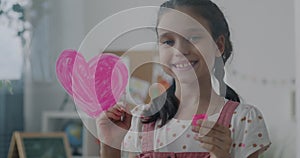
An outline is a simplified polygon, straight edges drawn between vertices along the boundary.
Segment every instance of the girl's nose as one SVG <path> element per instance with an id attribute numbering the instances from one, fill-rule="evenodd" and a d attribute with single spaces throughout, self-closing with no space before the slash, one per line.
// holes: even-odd
<path id="1" fill-rule="evenodd" d="M 175 54 L 176 56 L 180 56 L 184 55 L 185 56 L 190 54 L 192 49 L 191 48 L 191 44 L 187 39 L 183 38 L 181 39 L 176 43 L 174 47 L 176 50 L 175 49 Z"/>

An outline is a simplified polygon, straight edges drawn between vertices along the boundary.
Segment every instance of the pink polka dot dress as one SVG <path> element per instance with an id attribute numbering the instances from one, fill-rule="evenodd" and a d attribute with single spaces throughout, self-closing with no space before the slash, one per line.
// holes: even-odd
<path id="1" fill-rule="evenodd" d="M 246 157 L 259 150 L 263 152 L 271 145 L 268 133 L 267 128 L 264 121 L 263 116 L 259 110 L 255 107 L 251 105 L 239 104 L 233 113 L 230 125 L 231 135 L 233 141 L 231 149 L 231 158 L 239 158 Z M 200 142 L 193 138 L 196 133 L 192 131 L 191 120 L 179 120 L 172 118 L 167 124 L 162 127 L 158 127 L 160 120 L 155 123 L 153 138 L 153 146 L 155 152 L 176 152 L 180 153 L 185 152 L 207 152 L 205 149 L 201 148 Z M 130 130 L 125 137 L 122 146 L 122 150 L 132 152 L 138 154 L 142 153 L 142 133 L 140 132 L 142 127 L 140 120 L 136 117 L 133 117 L 131 126 Z M 216 114 L 208 117 L 208 120 L 217 121 L 220 113 Z"/>

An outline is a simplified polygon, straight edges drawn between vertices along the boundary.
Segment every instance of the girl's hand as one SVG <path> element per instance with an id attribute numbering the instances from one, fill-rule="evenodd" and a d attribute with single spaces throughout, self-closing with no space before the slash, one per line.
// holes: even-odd
<path id="1" fill-rule="evenodd" d="M 132 116 L 120 105 L 116 104 L 116 105 L 104 112 L 100 114 L 100 116 L 96 119 L 98 138 L 100 139 L 101 143 L 103 143 L 110 146 L 115 148 L 120 149 L 123 139 L 129 129 L 131 124 L 131 120 Z"/>
<path id="2" fill-rule="evenodd" d="M 232 142 L 230 129 L 224 126 L 220 125 L 215 122 L 209 121 L 198 120 L 196 126 L 193 126 L 192 130 L 197 133 L 194 138 L 195 139 L 199 141 L 200 141 L 202 147 L 210 152 L 211 157 L 214 158 L 229 158 L 230 156 L 230 151 Z"/>

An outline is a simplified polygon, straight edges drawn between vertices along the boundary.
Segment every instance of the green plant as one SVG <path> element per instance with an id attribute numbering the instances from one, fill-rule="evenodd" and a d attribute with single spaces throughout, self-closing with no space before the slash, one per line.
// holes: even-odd
<path id="1" fill-rule="evenodd" d="M 7 88 L 11 95 L 12 93 L 13 95 L 13 89 L 12 88 L 11 81 L 7 80 L 1 80 L 0 83 L 0 89 L 4 86 Z"/>

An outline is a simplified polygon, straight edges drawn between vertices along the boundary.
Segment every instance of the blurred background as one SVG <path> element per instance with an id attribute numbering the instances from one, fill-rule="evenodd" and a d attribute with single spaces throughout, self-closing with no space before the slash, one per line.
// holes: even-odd
<path id="1" fill-rule="evenodd" d="M 140 6 L 159 6 L 164 0 L 147 1 L 143 0 L 107 0 L 0 0 L 0 102 L 0 157 L 7 157 L 12 131 L 39 132 L 64 131 L 68 134 L 74 155 L 85 157 L 97 157 L 98 152 L 97 141 L 88 131 L 82 128 L 82 124 L 75 110 L 73 100 L 68 97 L 56 79 L 55 70 L 55 63 L 58 56 L 64 49 L 78 49 L 83 39 L 94 26 L 106 18 L 122 10 Z M 297 154 L 297 140 L 300 140 L 296 133 L 300 119 L 297 119 L 300 104 L 299 87 L 300 70 L 298 65 L 300 61 L 299 48 L 300 30 L 300 5 L 298 1 L 290 0 L 286 1 L 276 0 L 245 1 L 233 0 L 225 1 L 213 0 L 220 6 L 228 20 L 231 29 L 232 41 L 234 49 L 232 59 L 226 66 L 226 82 L 234 88 L 242 98 L 244 102 L 257 106 L 262 112 L 268 127 L 272 143 L 271 148 L 262 156 L 268 158 L 294 158 Z M 108 49 L 112 51 L 127 51 L 128 45 L 139 44 L 139 40 L 144 41 L 155 41 L 154 31 L 138 31 L 126 34 L 113 43 Z M 139 47 L 141 54 L 152 50 L 147 47 Z M 150 21 L 155 22 L 156 15 L 147 17 Z M 142 35 L 142 40 L 135 35 Z"/>

